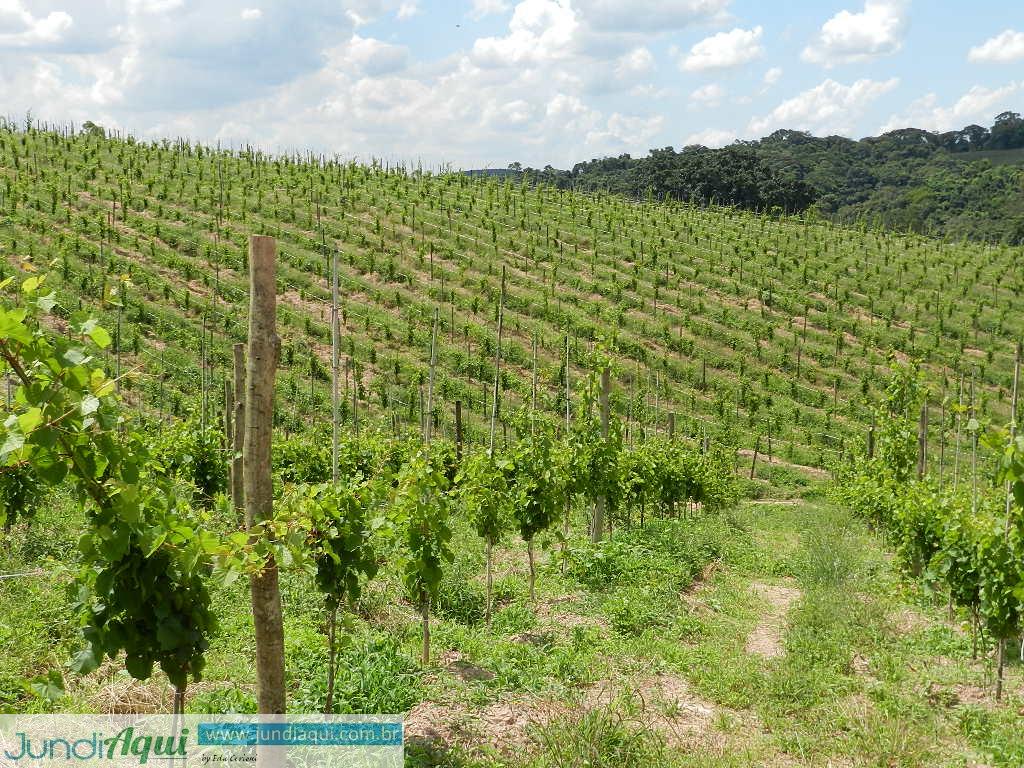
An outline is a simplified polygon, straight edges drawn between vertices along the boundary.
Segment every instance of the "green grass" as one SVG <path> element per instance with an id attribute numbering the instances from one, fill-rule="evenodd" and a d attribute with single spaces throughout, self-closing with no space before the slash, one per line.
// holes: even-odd
<path id="1" fill-rule="evenodd" d="M 944 600 L 897 575 L 877 537 L 845 512 L 822 502 L 745 504 L 723 516 L 661 523 L 642 531 L 621 531 L 598 547 L 574 539 L 565 575 L 553 541 L 541 542 L 537 605 L 527 599 L 525 548 L 509 542 L 497 552 L 497 607 L 491 632 L 483 624 L 481 609 L 482 558 L 478 540 L 460 526 L 456 539 L 457 561 L 448 572 L 435 624 L 432 664 L 419 665 L 419 623 L 394 572 L 386 569 L 345 619 L 337 699 L 341 712 L 427 711 L 441 729 L 461 723 L 454 736 L 411 743 L 406 764 L 418 766 L 502 766 L 530 768 L 570 765 L 699 766 L 825 765 L 962 766 L 984 763 L 999 767 L 1020 765 L 1019 708 L 1024 705 L 1024 675 L 1018 662 L 1010 663 L 1007 701 L 996 707 L 985 681 L 991 678 L 990 659 L 971 662 L 969 637 L 945 619 Z M 23 680 L 62 666 L 75 645 L 69 602 L 59 588 L 60 576 L 0 581 L 7 652 L 0 658 L 1 706 L 13 711 L 96 710 L 123 696 L 147 706 L 169 705 L 169 689 L 158 679 L 136 689 L 112 669 L 80 680 L 65 672 L 68 696 L 52 705 L 21 688 Z M 221 627 L 210 652 L 204 681 L 192 687 L 187 709 L 197 712 L 250 712 L 254 710 L 253 652 L 245 586 L 239 582 L 213 591 Z M 324 703 L 326 649 L 321 608 L 305 576 L 287 571 L 283 581 L 290 705 L 294 711 L 315 711 Z M 47 552 L 67 564 L 71 554 L 45 544 L 76 526 L 74 506 L 64 502 L 42 509 L 29 526 L 15 529 L 12 546 L 0 558 L 0 572 L 35 567 Z M 746 651 L 746 639 L 771 608 L 750 587 L 755 582 L 799 589 L 799 597 L 783 620 L 783 657 L 764 659 Z M 528 723 L 489 725 L 499 712 L 525 711 Z"/>

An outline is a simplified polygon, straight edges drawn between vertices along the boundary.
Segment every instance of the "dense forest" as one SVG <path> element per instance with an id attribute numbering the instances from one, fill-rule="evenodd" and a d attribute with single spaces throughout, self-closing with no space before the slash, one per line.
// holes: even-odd
<path id="1" fill-rule="evenodd" d="M 898 229 L 933 233 L 952 239 L 974 239 L 1015 244 L 1024 243 L 1024 120 L 1019 113 L 1007 111 L 997 116 L 991 128 L 974 125 L 941 134 L 910 128 L 858 140 L 837 136 L 820 138 L 801 131 L 781 130 L 757 141 L 739 141 L 720 149 L 694 146 L 654 149 L 643 159 L 624 155 L 578 163 L 570 170 L 524 169 L 517 163 L 509 167 L 514 171 L 524 170 L 542 181 L 564 188 L 605 190 L 637 197 L 665 197 L 702 204 L 720 203 L 755 210 L 813 211 L 840 221 L 864 220 Z"/>

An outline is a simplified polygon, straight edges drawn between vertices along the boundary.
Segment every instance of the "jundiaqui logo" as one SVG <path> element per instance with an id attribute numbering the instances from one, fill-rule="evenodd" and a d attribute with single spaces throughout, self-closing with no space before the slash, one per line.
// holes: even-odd
<path id="1" fill-rule="evenodd" d="M 183 727 L 177 735 L 166 736 L 137 733 L 135 726 L 127 726 L 114 736 L 104 737 L 102 732 L 95 731 L 89 736 L 77 739 L 54 737 L 34 738 L 23 730 L 13 734 L 16 741 L 13 751 L 5 748 L 3 754 L 6 759 L 14 761 L 85 760 L 106 760 L 111 761 L 133 757 L 142 765 L 146 764 L 152 755 L 164 758 L 185 758 L 189 729 Z"/>

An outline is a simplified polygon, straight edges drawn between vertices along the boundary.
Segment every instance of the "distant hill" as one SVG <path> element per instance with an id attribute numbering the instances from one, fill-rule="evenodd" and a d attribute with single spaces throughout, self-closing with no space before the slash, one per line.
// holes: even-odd
<path id="1" fill-rule="evenodd" d="M 647 157 L 635 158 L 625 155 L 579 163 L 570 170 L 522 169 L 541 180 L 565 188 L 611 191 L 638 197 L 651 196 L 706 204 L 719 203 L 758 211 L 779 208 L 790 212 L 811 209 L 831 219 L 848 222 L 863 220 L 902 230 L 931 233 L 954 239 L 973 239 L 1014 244 L 1024 244 L 1024 121 L 1019 113 L 1007 111 L 997 116 L 991 129 L 973 125 L 943 134 L 909 128 L 857 140 L 838 136 L 816 137 L 804 132 L 783 129 L 757 141 L 739 141 L 718 150 L 694 145 L 677 151 L 671 147 L 652 150 Z"/>

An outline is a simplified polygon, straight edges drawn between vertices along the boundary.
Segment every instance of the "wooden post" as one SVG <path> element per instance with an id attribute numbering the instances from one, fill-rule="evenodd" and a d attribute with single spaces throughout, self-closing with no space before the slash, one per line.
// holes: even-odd
<path id="1" fill-rule="evenodd" d="M 669 412 L 668 417 L 668 436 L 670 441 L 674 440 L 675 428 L 675 412 Z"/>
<path id="2" fill-rule="evenodd" d="M 492 406 L 490 423 L 489 454 L 493 456 L 495 444 L 495 432 L 499 406 L 501 349 L 503 318 L 503 308 L 505 292 L 505 269 L 503 265 L 501 288 L 499 299 L 499 304 L 497 334 L 497 343 L 495 353 L 495 373 Z"/>
<path id="3" fill-rule="evenodd" d="M 335 247 L 332 258 L 332 301 L 331 312 L 332 334 L 332 380 L 331 384 L 332 420 L 332 480 L 336 485 L 339 481 L 339 438 L 340 416 L 340 332 L 338 251 Z"/>
<path id="4" fill-rule="evenodd" d="M 233 347 L 234 371 L 234 391 L 233 395 L 234 409 L 234 428 L 232 438 L 231 491 L 233 506 L 241 518 L 244 513 L 244 492 L 243 459 L 244 439 L 246 431 L 245 406 L 245 352 L 243 343 L 235 343 Z"/>
<path id="5" fill-rule="evenodd" d="M 876 421 L 876 417 L 874 412 L 872 412 L 872 420 L 868 431 L 867 440 L 867 453 L 869 459 L 873 459 L 875 451 Z"/>
<path id="6" fill-rule="evenodd" d="M 971 494 L 972 502 L 971 509 L 972 515 L 977 515 L 977 460 L 978 430 L 972 430 L 971 483 Z M 975 419 L 975 373 L 972 369 L 969 394 L 969 415 L 970 419 Z"/>
<path id="7" fill-rule="evenodd" d="M 201 410 L 201 431 L 205 433 L 207 425 L 207 389 L 206 370 L 207 366 L 206 337 L 206 315 L 204 312 L 202 322 L 202 326 L 200 342 L 200 348 L 201 400 L 200 404 Z"/>
<path id="8" fill-rule="evenodd" d="M 166 372 L 164 361 L 164 352 L 161 350 L 160 359 L 159 392 L 158 397 L 158 432 L 162 434 L 162 430 L 164 423 L 164 414 L 165 400 L 164 391 Z M 7 405 L 9 410 L 11 405 L 11 382 L 8 376 L 7 385 Z"/>
<path id="9" fill-rule="evenodd" d="M 273 516 L 273 488 L 271 470 L 271 448 L 274 402 L 274 381 L 280 350 L 280 341 L 276 331 L 276 291 L 275 272 L 276 244 L 273 238 L 265 236 L 250 236 L 250 306 L 246 393 L 246 426 L 243 450 L 243 466 L 246 520 L 249 530 Z M 261 714 L 283 714 L 285 710 L 285 681 L 283 621 L 277 565 L 271 552 L 262 571 L 251 578 L 251 594 L 256 646 L 256 671 L 258 690 L 258 709 Z"/>
<path id="10" fill-rule="evenodd" d="M 755 446 L 752 461 L 750 472 L 749 479 L 753 480 L 755 475 L 756 464 L 759 452 L 760 444 L 762 435 L 758 434 L 755 442 Z"/>
<path id="11" fill-rule="evenodd" d="M 353 426 L 354 431 L 357 437 L 359 433 L 358 401 L 359 385 L 358 365 L 353 356 L 349 361 L 352 371 L 352 377 L 353 381 L 352 392 L 352 404 Z"/>
<path id="12" fill-rule="evenodd" d="M 429 446 L 431 442 L 432 432 L 433 397 L 436 361 L 436 354 L 437 336 L 439 317 L 439 310 L 435 306 L 431 342 L 428 381 L 428 386 L 427 405 L 425 417 L 425 443 Z"/>
<path id="13" fill-rule="evenodd" d="M 571 418 L 570 358 L 570 351 L 568 326 L 567 324 L 565 338 L 565 430 L 566 440 L 570 440 Z M 562 551 L 561 572 L 565 574 L 568 556 L 568 543 L 570 531 L 571 513 L 571 499 L 566 497 L 563 521 Z"/>
<path id="14" fill-rule="evenodd" d="M 610 368 L 606 365 L 602 371 L 601 378 L 601 391 L 600 398 L 602 439 L 608 439 L 610 414 L 609 410 L 610 396 Z M 602 540 L 605 521 L 606 501 L 603 496 L 598 496 L 594 505 L 594 515 L 592 524 L 591 537 L 593 543 L 598 543 Z"/>
<path id="15" fill-rule="evenodd" d="M 947 386 L 947 380 L 945 370 L 943 372 L 943 388 L 940 415 L 940 437 L 938 480 L 940 491 L 943 487 L 944 481 L 945 446 L 946 440 L 946 406 L 947 396 L 946 392 Z"/>
<path id="16" fill-rule="evenodd" d="M 919 421 L 918 436 L 918 453 L 917 476 L 920 481 L 925 476 L 927 465 L 928 410 L 927 401 L 922 404 Z"/>
<path id="17" fill-rule="evenodd" d="M 958 394 L 958 407 L 956 417 L 955 444 L 953 490 L 957 490 L 959 478 L 960 449 L 961 439 L 962 413 L 964 386 L 964 375 L 962 371 L 960 375 Z"/>
<path id="18" fill-rule="evenodd" d="M 532 340 L 532 377 L 531 400 L 531 417 L 536 410 L 538 384 L 537 361 L 537 338 L 535 334 Z"/>
<path id="19" fill-rule="evenodd" d="M 455 439 L 456 463 L 461 465 L 463 450 L 463 434 L 462 411 L 462 400 L 455 400 Z"/>
<path id="20" fill-rule="evenodd" d="M 568 435 L 571 423 L 571 398 L 570 375 L 570 347 L 568 330 L 568 326 L 565 338 L 565 399 L 566 403 L 565 408 L 565 414 L 566 434 Z"/>

